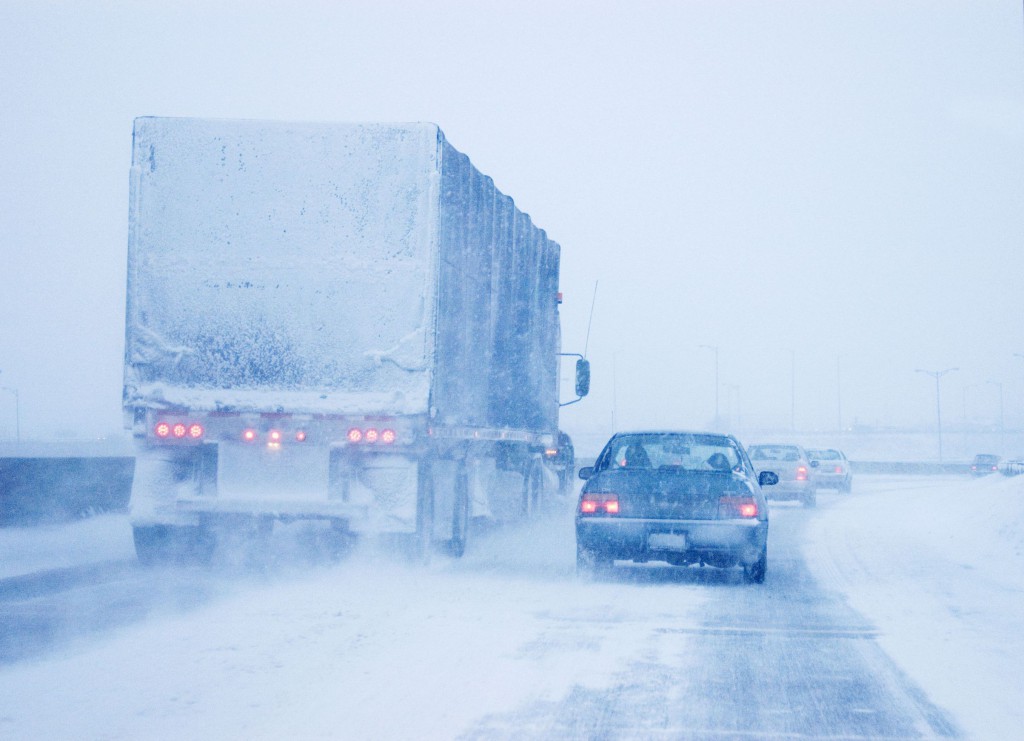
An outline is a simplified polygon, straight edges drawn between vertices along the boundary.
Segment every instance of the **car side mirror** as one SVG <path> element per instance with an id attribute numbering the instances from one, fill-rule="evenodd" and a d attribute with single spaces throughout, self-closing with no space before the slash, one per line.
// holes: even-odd
<path id="1" fill-rule="evenodd" d="M 580 479 L 586 480 L 590 478 L 594 475 L 595 469 L 593 466 L 586 466 L 579 469 L 578 475 Z"/>
<path id="2" fill-rule="evenodd" d="M 590 387 L 590 365 L 589 361 L 583 358 L 579 358 L 576 362 L 576 374 L 575 389 L 577 397 L 584 397 L 588 395 Z"/>
<path id="3" fill-rule="evenodd" d="M 762 471 L 758 477 L 759 486 L 768 486 L 777 484 L 779 479 L 778 474 L 772 471 Z"/>
<path id="4" fill-rule="evenodd" d="M 816 468 L 820 465 L 819 461 L 815 460 L 810 461 L 811 468 Z"/>

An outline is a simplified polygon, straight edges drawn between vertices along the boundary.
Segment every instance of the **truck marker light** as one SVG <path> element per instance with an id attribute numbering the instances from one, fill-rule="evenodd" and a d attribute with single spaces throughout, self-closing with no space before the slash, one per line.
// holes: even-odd
<path id="1" fill-rule="evenodd" d="M 202 437 L 204 433 L 204 429 L 199 423 L 194 423 L 189 426 L 188 432 L 189 436 L 193 439 L 197 439 Z"/>
<path id="2" fill-rule="evenodd" d="M 371 443 L 375 443 L 379 438 L 379 434 L 377 430 L 373 428 L 371 428 L 365 431 L 365 438 L 366 442 Z"/>
<path id="3" fill-rule="evenodd" d="M 155 426 L 154 431 L 157 437 L 164 438 L 168 437 L 170 433 L 170 425 L 165 422 L 160 422 Z"/>
<path id="4" fill-rule="evenodd" d="M 177 438 L 181 438 L 185 437 L 186 433 L 186 426 L 182 423 L 176 423 L 172 429 L 172 434 Z"/>
<path id="5" fill-rule="evenodd" d="M 348 431 L 347 436 L 348 442 L 356 443 L 361 441 L 363 437 L 362 431 L 357 428 L 353 428 Z"/>
<path id="6" fill-rule="evenodd" d="M 295 440 L 298 442 L 304 442 L 306 439 L 306 432 L 303 430 L 298 430 L 295 434 Z"/>
<path id="7" fill-rule="evenodd" d="M 248 428 L 243 431 L 242 436 L 243 440 L 247 442 L 254 442 L 257 436 L 255 429 Z"/>
<path id="8" fill-rule="evenodd" d="M 396 434 L 394 430 L 388 429 L 384 429 L 380 434 L 380 438 L 383 443 L 388 444 L 393 444 L 396 440 Z"/>
<path id="9" fill-rule="evenodd" d="M 277 430 L 271 430 L 269 433 L 269 440 L 272 442 L 280 442 L 281 438 L 281 433 Z"/>
<path id="10" fill-rule="evenodd" d="M 558 452 L 558 448 L 545 448 L 545 455 L 550 458 L 557 456 Z"/>

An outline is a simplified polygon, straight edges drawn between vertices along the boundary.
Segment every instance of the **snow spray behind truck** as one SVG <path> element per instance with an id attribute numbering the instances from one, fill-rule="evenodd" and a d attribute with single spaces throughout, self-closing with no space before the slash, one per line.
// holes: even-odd
<path id="1" fill-rule="evenodd" d="M 461 556 L 471 517 L 526 517 L 540 504 L 551 479 L 543 459 L 558 437 L 560 331 L 558 305 L 559 247 L 449 143 L 434 124 L 320 124 L 146 117 L 135 120 L 130 187 L 124 409 L 137 449 L 130 511 L 137 553 L 142 561 L 209 557 L 223 528 L 268 532 L 276 521 L 327 519 L 341 534 L 406 533 L 418 554 L 438 544 Z M 590 367 L 577 360 L 577 396 L 586 395 Z"/>

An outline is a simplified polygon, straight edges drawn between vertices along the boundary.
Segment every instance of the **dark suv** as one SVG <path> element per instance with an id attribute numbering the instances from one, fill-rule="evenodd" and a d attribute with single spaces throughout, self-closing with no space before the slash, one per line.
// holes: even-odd
<path id="1" fill-rule="evenodd" d="M 998 465 L 1001 459 L 999 456 L 991 454 L 977 454 L 974 459 L 971 465 L 971 474 L 974 476 L 981 476 L 994 473 L 998 470 Z"/>

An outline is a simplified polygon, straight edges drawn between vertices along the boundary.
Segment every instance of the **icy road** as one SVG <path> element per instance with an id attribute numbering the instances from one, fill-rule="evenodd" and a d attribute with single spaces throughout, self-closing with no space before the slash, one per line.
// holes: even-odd
<path id="1" fill-rule="evenodd" d="M 322 561 L 307 529 L 283 529 L 263 562 L 229 554 L 210 571 L 142 570 L 133 564 L 127 520 L 109 515 L 63 527 L 0 531 L 0 737 L 26 739 L 217 738 L 475 739 L 568 738 L 794 739 L 1019 738 L 1024 726 L 1024 691 L 1018 670 L 1024 655 L 1024 519 L 1020 515 L 1024 479 L 860 476 L 851 496 L 824 492 L 815 511 L 781 503 L 772 506 L 768 579 L 763 586 L 744 585 L 738 572 L 620 564 L 613 575 L 592 583 L 575 579 L 571 500 L 561 500 L 549 515 L 529 524 L 479 534 L 461 562 L 438 556 L 425 568 L 359 550 L 334 565 Z"/>

